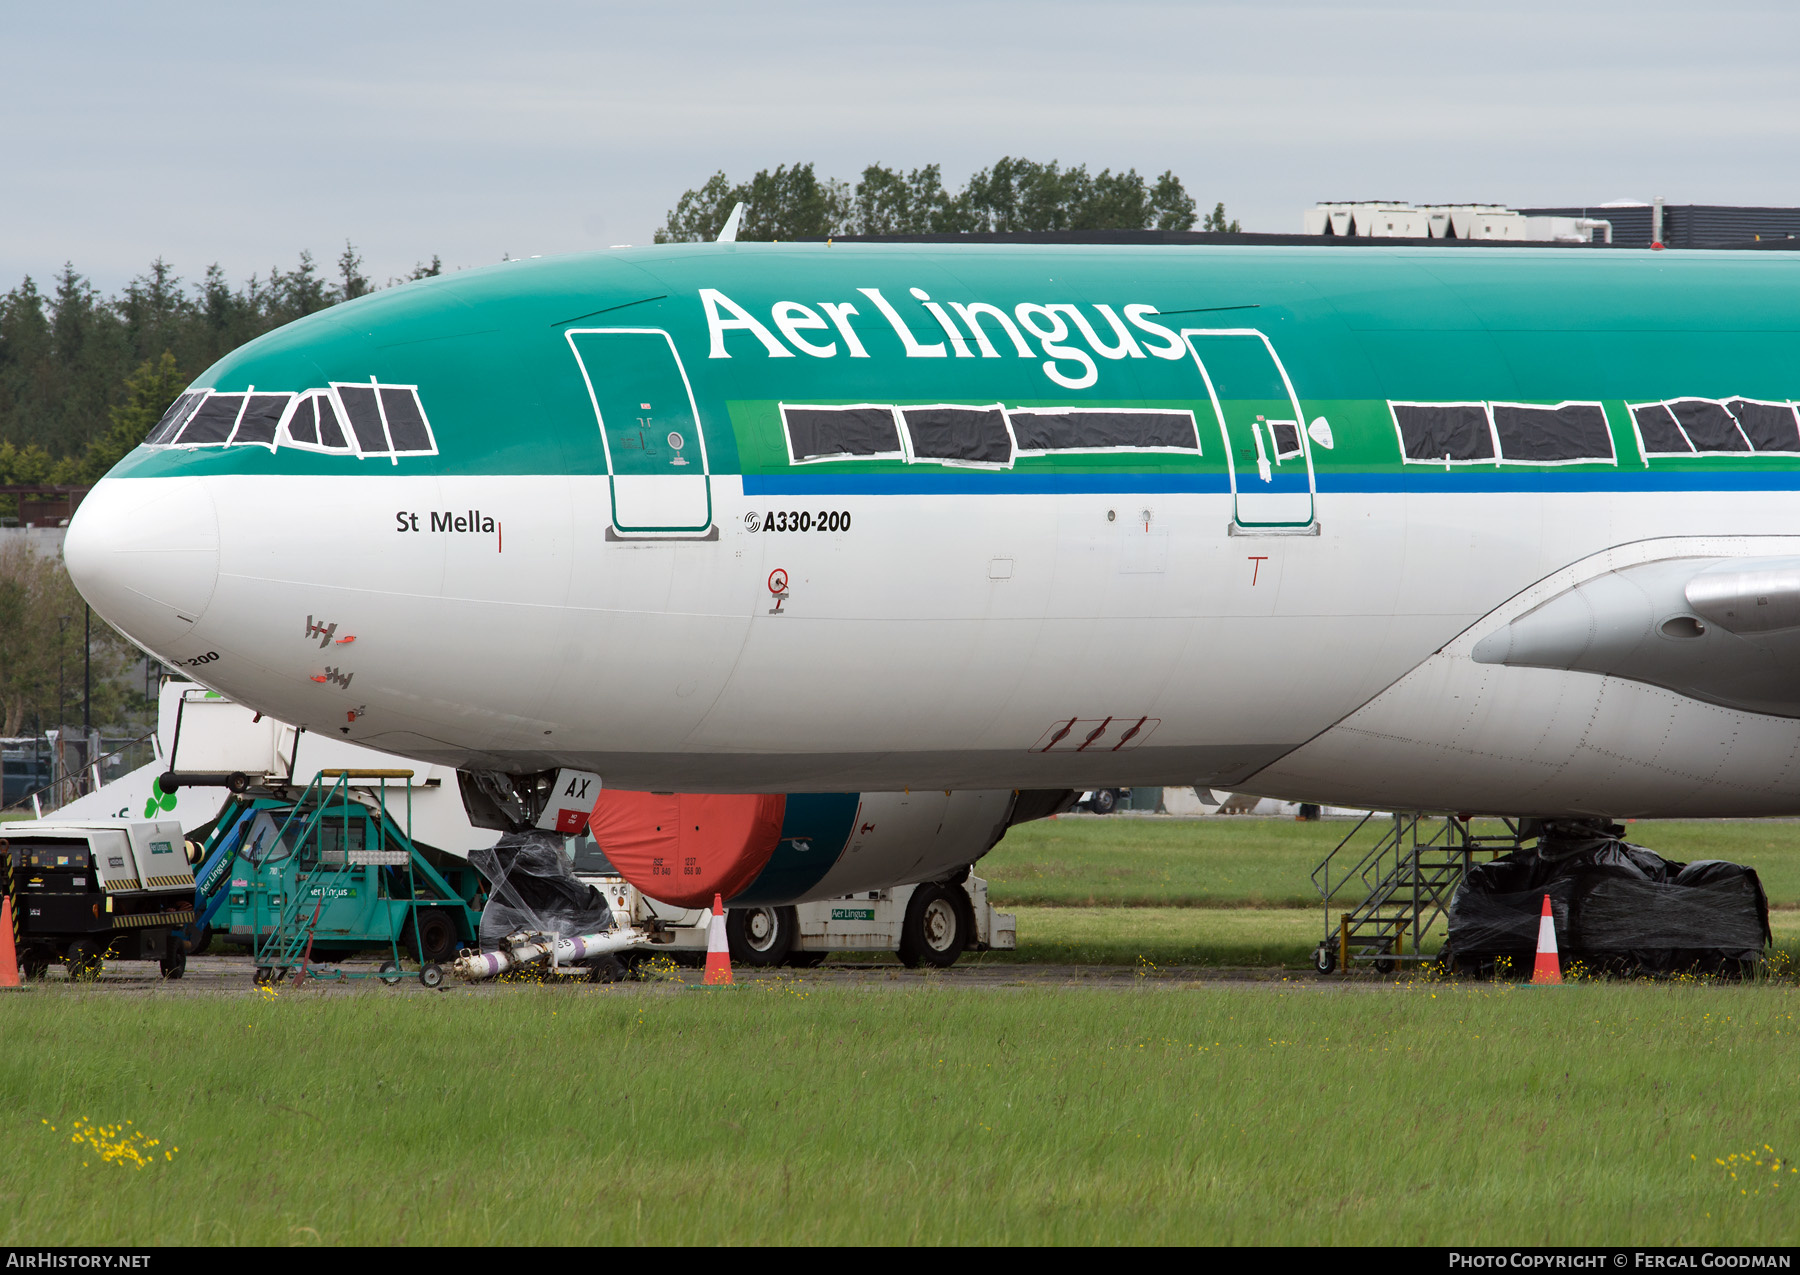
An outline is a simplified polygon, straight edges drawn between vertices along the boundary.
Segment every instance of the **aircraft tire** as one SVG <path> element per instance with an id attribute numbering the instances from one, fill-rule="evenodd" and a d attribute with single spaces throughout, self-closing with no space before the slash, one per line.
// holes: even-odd
<path id="1" fill-rule="evenodd" d="M 442 909 L 420 908 L 417 913 L 417 936 L 411 923 L 405 924 L 404 943 L 406 948 L 420 964 L 444 963 L 454 959 L 459 941 L 455 924 L 449 913 Z"/>
<path id="2" fill-rule="evenodd" d="M 798 928 L 797 910 L 791 906 L 731 908 L 726 917 L 727 941 L 732 961 L 759 967 L 779 966 L 789 957 Z"/>
<path id="3" fill-rule="evenodd" d="M 928 964 L 938 968 L 949 968 L 966 948 L 973 934 L 972 915 L 966 892 L 959 887 L 928 883 L 915 888 L 902 923 L 898 956 L 909 969 Z"/>
<path id="4" fill-rule="evenodd" d="M 1114 811 L 1117 801 L 1117 793 L 1111 789 L 1100 789 L 1095 792 L 1089 803 L 1089 809 L 1098 814 L 1109 814 Z"/>

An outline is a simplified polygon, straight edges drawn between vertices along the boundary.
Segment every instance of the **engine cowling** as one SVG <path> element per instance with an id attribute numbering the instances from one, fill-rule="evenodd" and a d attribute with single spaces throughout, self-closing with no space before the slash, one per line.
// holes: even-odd
<path id="1" fill-rule="evenodd" d="M 824 794 L 657 794 L 603 789 L 588 824 L 599 846 L 623 878 L 653 899 L 684 907 L 709 907 L 715 892 L 736 905 L 795 903 L 928 880 L 953 872 L 986 854 L 1012 824 L 1067 808 L 1064 794 L 991 790 Z"/>

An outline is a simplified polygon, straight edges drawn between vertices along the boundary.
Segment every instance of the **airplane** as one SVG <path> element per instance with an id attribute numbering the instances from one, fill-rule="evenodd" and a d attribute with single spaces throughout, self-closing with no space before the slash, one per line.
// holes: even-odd
<path id="1" fill-rule="evenodd" d="M 771 793 L 1014 793 L 1019 817 L 1051 811 L 1070 789 L 1187 784 L 1362 808 L 1588 818 L 1795 815 L 1800 799 L 1800 257 L 1790 254 L 1390 245 L 687 244 L 511 262 L 402 285 L 304 318 L 251 342 L 211 367 L 82 503 L 64 545 L 71 576 L 98 613 L 150 652 L 220 693 L 312 731 L 459 769 L 470 811 L 492 827 L 525 823 L 563 771 L 598 776 L 617 802 L 614 832 L 696 889 L 744 870 L 781 823 Z M 688 842 L 670 840 L 685 811 L 708 821 Z"/>

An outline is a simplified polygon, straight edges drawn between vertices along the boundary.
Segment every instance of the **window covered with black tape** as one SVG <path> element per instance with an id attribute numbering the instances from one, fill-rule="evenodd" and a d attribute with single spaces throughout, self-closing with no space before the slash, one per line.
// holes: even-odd
<path id="1" fill-rule="evenodd" d="M 1631 405 L 1630 409 L 1645 455 L 1691 455 L 1694 449 L 1667 405 L 1662 403 Z"/>
<path id="2" fill-rule="evenodd" d="M 1740 430 L 1755 451 L 1764 452 L 1800 453 L 1800 424 L 1793 404 L 1752 400 L 1739 398 L 1727 401 L 1726 407 L 1736 419 Z"/>
<path id="3" fill-rule="evenodd" d="M 283 443 L 310 449 L 348 451 L 349 444 L 335 406 L 329 394 L 316 392 L 301 398 L 283 430 Z"/>
<path id="4" fill-rule="evenodd" d="M 1400 439 L 1403 457 L 1408 461 L 1431 462 L 1491 461 L 1495 455 L 1486 404 L 1482 403 L 1447 403 L 1437 404 L 1392 402 L 1390 407 Z"/>
<path id="5" fill-rule="evenodd" d="M 252 394 L 245 405 L 230 440 L 231 445 L 254 444 L 274 447 L 277 427 L 295 395 L 285 394 Z"/>
<path id="6" fill-rule="evenodd" d="M 1469 869 L 1450 906 L 1448 948 L 1457 965 L 1471 968 L 1504 956 L 1515 971 L 1532 967 L 1543 900 L 1549 895 L 1560 957 L 1599 970 L 1664 973 L 1680 969 L 1720 970 L 1758 959 L 1770 939 L 1767 899 L 1754 869 L 1722 861 L 1670 862 L 1645 848 L 1623 842 L 1621 826 L 1551 822 L 1538 844 Z"/>
<path id="7" fill-rule="evenodd" d="M 358 451 L 365 455 L 377 455 L 431 452 L 436 450 L 431 430 L 415 387 L 362 383 L 333 385 Z"/>
<path id="8" fill-rule="evenodd" d="M 911 455 L 916 460 L 1003 466 L 1010 465 L 1013 458 L 1013 444 L 1003 409 L 998 405 L 983 407 L 952 405 L 933 405 L 899 408 L 909 438 Z"/>
<path id="9" fill-rule="evenodd" d="M 1201 451 L 1193 412 L 1185 410 L 1133 409 L 1017 408 L 1008 412 L 1020 453 L 1033 453 L 1118 450 Z"/>
<path id="10" fill-rule="evenodd" d="M 903 455 L 893 407 L 882 405 L 803 406 L 782 404 L 780 408 L 792 458 L 796 462 L 816 460 L 861 458 L 866 459 L 897 458 Z"/>
<path id="11" fill-rule="evenodd" d="M 212 393 L 206 398 L 186 421 L 171 441 L 183 445 L 223 444 L 229 439 L 234 430 L 246 397 L 243 393 L 227 394 Z"/>
<path id="12" fill-rule="evenodd" d="M 1681 399 L 1666 404 L 1696 453 L 1737 453 L 1751 451 L 1750 443 L 1739 429 L 1737 420 L 1720 401 L 1698 399 Z"/>
<path id="13" fill-rule="evenodd" d="M 1736 398 L 1722 400 L 1691 398 L 1630 406 L 1646 456 L 1688 456 L 1696 454 L 1800 453 L 1800 420 L 1793 403 Z"/>
<path id="14" fill-rule="evenodd" d="M 1604 410 L 1598 402 L 1539 405 L 1495 403 L 1490 406 L 1501 461 L 1511 463 L 1558 463 L 1582 461 L 1614 462 L 1616 455 Z"/>

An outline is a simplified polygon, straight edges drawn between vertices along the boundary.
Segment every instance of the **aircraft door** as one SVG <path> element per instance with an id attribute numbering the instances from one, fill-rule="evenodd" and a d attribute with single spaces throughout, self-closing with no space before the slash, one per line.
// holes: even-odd
<path id="1" fill-rule="evenodd" d="M 709 467 L 704 435 L 687 377 L 671 338 L 660 329 L 573 329 L 565 333 L 582 372 L 594 410 L 610 477 L 613 527 L 620 533 L 657 534 L 706 531 L 712 525 Z"/>
<path id="2" fill-rule="evenodd" d="M 1306 528 L 1315 520 L 1315 481 L 1303 416 L 1289 377 L 1267 337 L 1253 329 L 1184 330 L 1182 334 L 1198 367 L 1220 426 L 1234 501 L 1234 525 L 1246 528 Z"/>

